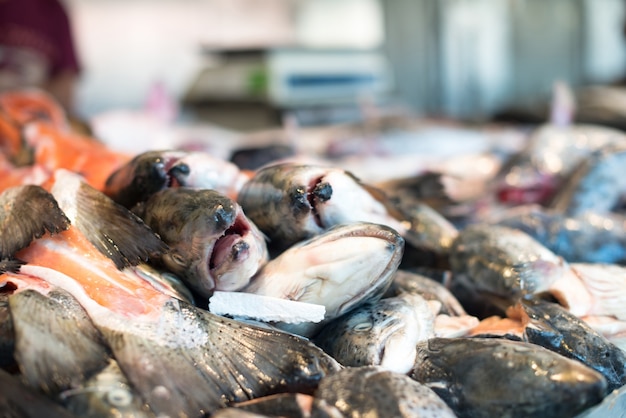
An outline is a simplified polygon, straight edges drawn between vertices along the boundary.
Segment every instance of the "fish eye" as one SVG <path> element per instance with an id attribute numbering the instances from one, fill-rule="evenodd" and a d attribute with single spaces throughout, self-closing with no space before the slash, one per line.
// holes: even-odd
<path id="1" fill-rule="evenodd" d="M 107 402 L 111 405 L 115 407 L 125 407 L 130 405 L 132 401 L 132 394 L 128 390 L 121 388 L 116 388 L 107 393 Z"/>
<path id="2" fill-rule="evenodd" d="M 356 332 L 365 332 L 370 330 L 374 327 L 373 326 L 372 322 L 366 321 L 368 322 L 361 322 L 354 325 L 353 330 Z"/>
<path id="3" fill-rule="evenodd" d="M 169 256 L 172 261 L 178 265 L 183 266 L 187 265 L 186 264 L 184 258 L 181 254 L 175 253 L 170 253 Z"/>

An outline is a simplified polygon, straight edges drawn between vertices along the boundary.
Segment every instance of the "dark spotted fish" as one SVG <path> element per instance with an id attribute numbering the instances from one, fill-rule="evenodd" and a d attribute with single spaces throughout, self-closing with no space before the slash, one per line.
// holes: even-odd
<path id="1" fill-rule="evenodd" d="M 235 199 L 240 187 L 249 179 L 232 163 L 218 159 L 205 152 L 191 152 L 172 150 L 159 150 L 141 153 L 111 174 L 105 182 L 104 193 L 118 203 L 128 208 L 146 200 L 153 194 L 161 190 L 172 187 L 186 187 L 200 189 L 214 189 Z"/>
<path id="2" fill-rule="evenodd" d="M 330 322 L 314 337 L 313 341 L 344 366 L 356 367 L 373 365 L 380 366 L 384 369 L 400 373 L 408 373 L 414 364 L 416 343 L 434 337 L 434 315 L 425 299 L 418 295 L 406 293 L 395 297 L 386 298 L 376 301 L 366 302 Z"/>
<path id="3" fill-rule="evenodd" d="M 381 192 L 360 182 L 353 174 L 339 168 L 292 163 L 275 164 L 261 168 L 242 188 L 237 199 L 246 214 L 273 243 L 283 249 L 299 241 L 313 237 L 335 225 L 353 222 L 368 222 L 386 225 L 400 231 L 406 229 L 399 220 L 389 213 L 389 208 L 384 201 L 385 197 Z"/>
<path id="4" fill-rule="evenodd" d="M 454 411 L 459 417 L 526 417 L 530 416 L 555 417 L 572 416 L 600 402 L 608 392 L 606 379 L 598 372 L 578 362 L 534 344 L 497 338 L 434 338 L 418 344 L 416 364 L 410 376 L 435 391 Z"/>
<path id="5" fill-rule="evenodd" d="M 425 385 L 413 380 L 404 374 L 387 371 L 377 366 L 346 368 L 323 379 L 315 396 L 319 399 L 336 408 L 346 417 L 356 418 L 361 417 L 416 417 L 433 418 L 456 417 L 453 412 L 439 396 Z"/>
<path id="6" fill-rule="evenodd" d="M 474 224 L 463 229 L 452 245 L 450 263 L 455 274 L 464 275 L 476 290 L 490 293 L 507 299 L 511 299 L 548 290 L 566 273 L 568 267 L 562 258 L 556 255 L 527 234 L 519 230 L 502 226 L 482 224 Z"/>
<path id="7" fill-rule="evenodd" d="M 609 392 L 626 384 L 626 354 L 618 347 L 610 342 L 583 321 L 556 303 L 538 300 L 524 300 L 521 304 L 522 308 L 526 315 L 527 324 L 524 331 L 525 340 L 542 346 L 569 358 L 575 359 L 599 372 L 606 378 Z"/>
<path id="8" fill-rule="evenodd" d="M 170 248 L 160 259 L 168 270 L 176 274 L 203 297 L 209 297 L 214 290 L 232 291 L 241 289 L 268 259 L 268 254 L 265 238 L 258 229 L 245 215 L 241 207 L 231 199 L 217 191 L 205 189 L 201 190 L 180 187 L 165 189 L 154 194 L 134 211 L 153 229 Z"/>

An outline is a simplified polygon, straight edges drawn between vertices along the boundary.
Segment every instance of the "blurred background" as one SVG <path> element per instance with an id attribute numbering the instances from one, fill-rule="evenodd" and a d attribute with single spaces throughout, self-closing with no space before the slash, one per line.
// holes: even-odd
<path id="1" fill-rule="evenodd" d="M 546 120 L 555 82 L 570 86 L 575 97 L 578 115 L 592 122 L 607 116 L 606 107 L 611 107 L 610 125 L 623 127 L 626 97 L 621 87 L 626 75 L 626 1 L 620 0 L 113 0 L 62 0 L 68 15 L 80 70 L 75 90 L 74 113 L 98 127 L 114 127 L 112 114 L 146 112 L 166 122 L 201 122 L 242 132 L 285 126 L 313 126 L 363 120 L 393 113 L 468 122 L 505 121 L 529 123 Z M 611 87 L 610 93 L 596 94 L 599 88 Z"/>

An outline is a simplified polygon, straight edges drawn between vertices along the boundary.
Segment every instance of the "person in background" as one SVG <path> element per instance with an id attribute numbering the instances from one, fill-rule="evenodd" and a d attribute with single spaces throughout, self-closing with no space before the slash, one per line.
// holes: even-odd
<path id="1" fill-rule="evenodd" d="M 72 33 L 69 17 L 62 3 L 58 0 L 0 0 L 0 92 L 17 88 L 36 87 L 44 89 L 54 96 L 64 108 L 70 117 L 75 113 L 74 104 L 75 87 L 80 73 L 80 67 Z"/>

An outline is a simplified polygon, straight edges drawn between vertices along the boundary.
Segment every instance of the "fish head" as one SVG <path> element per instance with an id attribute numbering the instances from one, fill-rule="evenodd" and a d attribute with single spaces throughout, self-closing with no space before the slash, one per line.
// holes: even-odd
<path id="1" fill-rule="evenodd" d="M 283 162 L 261 168 L 254 177 L 242 187 L 238 200 L 246 213 L 259 228 L 274 242 L 285 248 L 297 242 L 319 234 L 336 225 L 355 222 L 367 222 L 387 225 L 399 231 L 404 231 L 406 226 L 389 213 L 383 193 L 363 184 L 353 175 L 343 169 L 318 165 Z"/>
<path id="2" fill-rule="evenodd" d="M 152 197 L 144 205 L 144 221 L 168 244 L 170 251 L 163 256 L 162 260 L 167 268 L 177 275 L 201 295 L 207 297 L 214 290 L 236 290 L 246 285 L 259 267 L 267 261 L 268 255 L 264 237 L 252 223 L 247 219 L 239 205 L 229 198 L 214 190 L 197 190 L 185 188 L 164 189 Z"/>
<path id="3" fill-rule="evenodd" d="M 153 194 L 165 188 L 170 187 L 178 180 L 179 172 L 185 171 L 185 167 L 177 163 L 185 154 L 179 151 L 148 151 L 137 156 L 114 172 L 109 176 L 105 184 L 104 193 L 117 202 L 128 208 L 133 207 L 136 203 L 145 201 Z"/>
<path id="4" fill-rule="evenodd" d="M 317 236 L 293 246 L 274 259 L 267 263 L 243 291 L 304 302 L 324 305 L 326 309 L 326 319 L 332 319 L 346 312 L 361 302 L 381 296 L 388 287 L 401 260 L 404 248 L 404 239 L 394 230 L 383 225 L 362 222 L 336 226 Z"/>
<path id="5" fill-rule="evenodd" d="M 197 152 L 188 152 L 172 165 L 169 171 L 172 180 L 180 186 L 201 189 L 211 189 L 216 190 L 232 198 L 234 198 L 249 178 L 233 163 L 214 157 L 208 153 L 196 151 Z"/>

